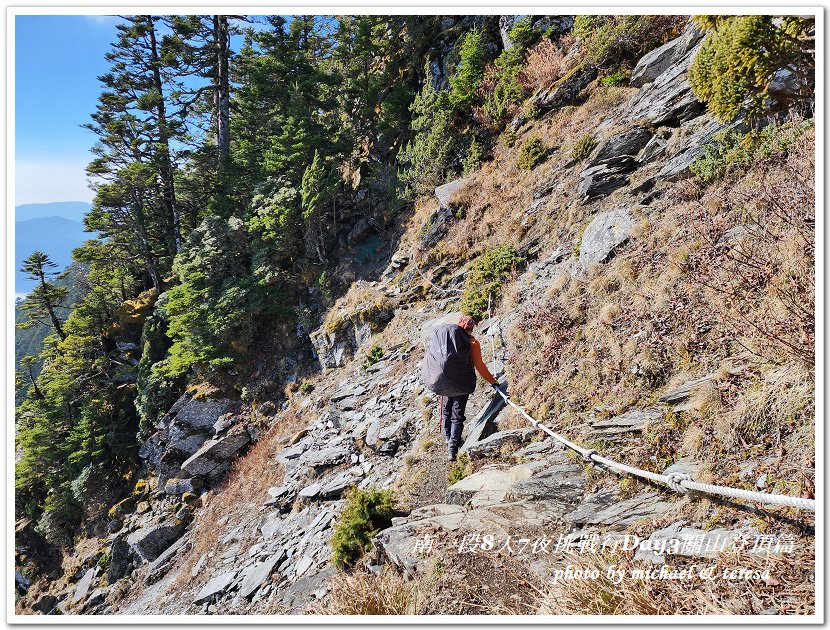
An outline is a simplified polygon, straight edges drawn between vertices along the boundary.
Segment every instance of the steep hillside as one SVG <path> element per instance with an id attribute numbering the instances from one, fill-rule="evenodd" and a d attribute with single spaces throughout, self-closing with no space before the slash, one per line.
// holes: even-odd
<path id="1" fill-rule="evenodd" d="M 58 577 L 31 585 L 18 611 L 67 614 L 815 614 L 815 518 L 809 510 L 681 492 L 587 462 L 506 406 L 481 382 L 468 407 L 464 447 L 458 461 L 449 464 L 437 417 L 437 399 L 421 384 L 419 366 L 430 331 L 466 312 L 481 319 L 475 331 L 492 371 L 529 415 L 587 449 L 652 473 L 676 472 L 702 482 L 809 499 L 815 494 L 814 301 L 815 141 L 812 121 L 797 113 L 754 130 L 742 118 L 720 123 L 692 93 L 687 74 L 704 35 L 684 20 L 671 40 L 632 63 L 630 84 L 619 85 L 562 53 L 562 75 L 534 93 L 493 139 L 492 157 L 416 199 L 411 212 L 399 213 L 380 229 L 356 229 L 346 256 L 299 301 L 305 309 L 330 305 L 320 316 L 280 324 L 256 344 L 242 383 L 234 370 L 219 379 L 197 379 L 147 427 L 139 454 L 146 466 L 132 494 L 100 516 L 64 559 Z M 163 313 L 170 299 L 163 291 L 155 308 Z M 158 315 L 141 316 L 146 331 Z M 333 285 L 346 288 L 335 301 Z"/>

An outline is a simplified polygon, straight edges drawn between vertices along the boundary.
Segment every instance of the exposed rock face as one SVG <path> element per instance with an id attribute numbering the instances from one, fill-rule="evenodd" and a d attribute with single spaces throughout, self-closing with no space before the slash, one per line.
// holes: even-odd
<path id="1" fill-rule="evenodd" d="M 196 493 L 204 485 L 203 481 L 197 477 L 188 477 L 186 478 L 177 478 L 169 479 L 164 486 L 164 490 L 167 494 L 175 496 L 184 494 L 186 492 Z"/>
<path id="2" fill-rule="evenodd" d="M 419 245 L 421 250 L 426 250 L 436 246 L 448 231 L 450 226 L 455 220 L 455 216 L 450 208 L 441 206 L 437 209 L 429 219 Z"/>
<path id="3" fill-rule="evenodd" d="M 595 66 L 588 64 L 574 70 L 569 74 L 547 87 L 538 89 L 528 102 L 543 112 L 572 103 L 583 89 L 597 77 L 597 71 Z"/>
<path id="4" fill-rule="evenodd" d="M 219 476 L 227 470 L 231 461 L 244 446 L 250 442 L 250 436 L 243 426 L 236 426 L 225 435 L 208 441 L 197 451 L 181 465 L 181 470 L 191 475 L 210 478 Z"/>
<path id="5" fill-rule="evenodd" d="M 705 106 L 699 102 L 692 92 L 688 80 L 688 69 L 699 49 L 698 44 L 674 62 L 663 72 L 639 91 L 629 104 L 624 114 L 627 118 L 656 126 L 663 125 L 675 125 L 698 116 L 705 111 Z"/>
<path id="6" fill-rule="evenodd" d="M 583 267 L 604 262 L 608 260 L 616 248 L 627 241 L 634 226 L 634 220 L 628 211 L 623 209 L 600 213 L 590 222 L 583 233 L 580 246 L 579 261 Z"/>
<path id="7" fill-rule="evenodd" d="M 309 335 L 320 363 L 324 369 L 340 367 L 371 339 L 372 334 L 383 328 L 393 317 L 394 311 L 391 303 L 381 294 L 370 296 L 371 301 L 325 324 Z"/>
<path id="8" fill-rule="evenodd" d="M 574 523 L 615 526 L 631 525 L 643 519 L 656 517 L 668 510 L 671 504 L 661 500 L 661 495 L 655 492 L 648 492 L 621 502 L 616 495 L 616 490 L 602 490 L 586 498 L 582 504 L 574 511 L 566 515 L 566 519 Z"/>
<path id="9" fill-rule="evenodd" d="M 630 156 L 636 156 L 646 145 L 653 136 L 652 132 L 642 127 L 636 126 L 629 130 L 612 136 L 601 145 L 592 158 L 591 164 L 595 165 L 607 159 L 625 155 Z"/>
<path id="10" fill-rule="evenodd" d="M 112 584 L 126 576 L 132 568 L 133 551 L 131 545 L 123 538 L 119 536 L 113 540 L 110 550 L 110 562 L 107 574 L 107 583 Z"/>
<path id="11" fill-rule="evenodd" d="M 354 247 L 364 239 L 371 230 L 371 226 L 366 218 L 360 218 L 351 230 L 350 230 L 346 240 L 349 247 Z"/>
<path id="12" fill-rule="evenodd" d="M 629 183 L 628 174 L 635 170 L 638 165 L 637 160 L 625 154 L 597 162 L 582 171 L 579 192 L 585 202 L 606 196 Z"/>
<path id="13" fill-rule="evenodd" d="M 155 560 L 175 541 L 180 538 L 184 530 L 184 525 L 176 522 L 172 518 L 160 523 L 145 526 L 129 535 L 126 540 L 135 550 L 144 561 L 151 562 Z"/>
<path id="14" fill-rule="evenodd" d="M 239 409 L 239 402 L 223 399 L 212 399 L 198 400 L 186 393 L 178 400 L 156 425 L 158 431 L 149 438 L 139 449 L 139 456 L 146 460 L 151 469 L 155 469 L 159 477 L 159 486 L 164 487 L 168 480 L 181 477 L 181 464 L 199 450 L 205 442 L 213 436 L 215 431 L 214 426 L 221 417 L 231 414 Z"/>
<path id="15" fill-rule="evenodd" d="M 435 192 L 435 196 L 439 203 L 439 207 L 446 209 L 452 207 L 451 200 L 454 194 L 464 189 L 470 182 L 469 178 L 459 178 L 440 186 L 436 187 Z"/>
<path id="16" fill-rule="evenodd" d="M 703 33 L 697 29 L 693 23 L 688 23 L 681 36 L 649 52 L 639 60 L 632 73 L 630 83 L 631 87 L 641 87 L 653 81 L 685 56 L 703 37 Z"/>

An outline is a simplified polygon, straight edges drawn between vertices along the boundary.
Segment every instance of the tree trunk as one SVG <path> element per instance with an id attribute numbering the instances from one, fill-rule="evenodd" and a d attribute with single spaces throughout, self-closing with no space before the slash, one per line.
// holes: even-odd
<path id="1" fill-rule="evenodd" d="M 39 274 L 44 297 L 44 305 L 49 315 L 56 332 L 62 340 L 65 340 L 67 336 L 63 330 L 60 321 L 55 312 L 54 308 L 48 296 L 45 278 L 45 273 L 41 271 Z"/>
<path id="2" fill-rule="evenodd" d="M 215 15 L 213 19 L 214 29 L 214 40 L 216 51 L 216 75 L 214 89 L 214 93 L 217 116 L 216 141 L 218 149 L 218 155 L 220 171 L 227 167 L 230 154 L 229 146 L 230 142 L 229 127 L 229 44 L 228 21 L 227 16 Z"/>
<path id="3" fill-rule="evenodd" d="M 170 253 L 175 256 L 181 245 L 180 223 L 175 195 L 173 166 L 169 148 L 170 131 L 167 123 L 163 87 L 160 70 L 160 62 L 155 31 L 154 17 L 147 17 L 147 23 L 151 46 L 151 64 L 154 84 L 159 96 L 156 113 L 158 119 L 159 137 L 159 148 L 161 167 L 162 191 L 171 233 L 168 237 Z"/>
<path id="4" fill-rule="evenodd" d="M 32 386 L 34 390 L 35 398 L 39 400 L 43 400 L 44 396 L 42 392 L 39 388 L 33 373 L 32 367 L 33 366 L 29 365 L 28 370 L 30 381 Z"/>

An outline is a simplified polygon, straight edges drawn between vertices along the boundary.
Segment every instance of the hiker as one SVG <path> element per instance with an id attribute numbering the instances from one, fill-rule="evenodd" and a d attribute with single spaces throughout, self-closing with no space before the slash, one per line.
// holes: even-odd
<path id="1" fill-rule="evenodd" d="M 465 409 L 470 394 L 474 392 L 476 385 L 475 369 L 494 389 L 500 390 L 498 383 L 488 369 L 482 358 L 480 343 L 472 335 L 476 322 L 472 317 L 465 315 L 459 319 L 458 324 L 447 324 L 436 329 L 421 366 L 423 380 L 430 389 L 441 397 L 441 424 L 448 443 L 449 460 L 454 461 L 457 455 L 465 419 Z"/>

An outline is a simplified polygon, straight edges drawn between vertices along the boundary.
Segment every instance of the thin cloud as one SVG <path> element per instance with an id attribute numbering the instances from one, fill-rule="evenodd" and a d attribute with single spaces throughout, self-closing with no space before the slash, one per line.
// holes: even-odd
<path id="1" fill-rule="evenodd" d="M 96 26 L 102 26 L 107 27 L 112 26 L 118 23 L 120 19 L 117 15 L 87 15 L 83 17 L 87 20 L 87 21 Z"/>
<path id="2" fill-rule="evenodd" d="M 27 203 L 45 203 L 59 201 L 92 201 L 93 193 L 88 187 L 85 169 L 88 160 L 79 159 L 70 161 L 17 161 L 15 165 L 15 206 Z"/>

